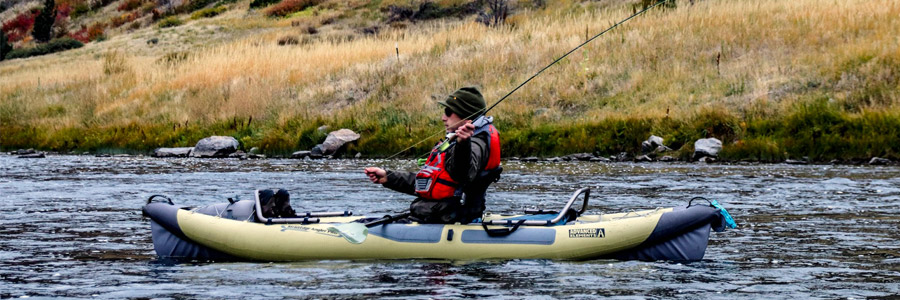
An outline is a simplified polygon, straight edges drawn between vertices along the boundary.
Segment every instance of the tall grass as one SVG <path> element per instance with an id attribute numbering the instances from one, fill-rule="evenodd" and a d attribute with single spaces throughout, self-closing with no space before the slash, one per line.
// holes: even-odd
<path id="1" fill-rule="evenodd" d="M 442 130 L 436 101 L 463 85 L 479 85 L 489 103 L 495 101 L 528 76 L 592 34 L 632 13 L 631 3 L 561 1 L 541 10 L 521 11 L 505 27 L 488 28 L 467 20 L 418 24 L 406 29 L 386 29 L 374 35 L 334 36 L 295 46 L 278 46 L 276 40 L 297 30 L 286 26 L 225 43 L 194 48 L 176 62 L 163 63 L 159 55 L 108 55 L 116 49 L 75 50 L 76 56 L 53 56 L 0 64 L 0 146 L 8 148 L 32 146 L 62 150 L 119 148 L 145 151 L 160 146 L 188 145 L 208 134 L 234 135 L 247 147 L 256 146 L 273 155 L 310 147 L 322 141 L 318 126 L 347 127 L 363 134 L 353 150 L 372 155 L 389 155 Z M 900 4 L 895 1 L 722 0 L 682 3 L 675 9 L 655 10 L 620 27 L 556 65 L 493 110 L 502 134 L 504 155 L 549 155 L 576 152 L 618 153 L 638 151 L 640 142 L 652 133 L 665 137 L 668 145 L 687 152 L 696 138 L 717 137 L 725 141 L 725 158 L 771 160 L 806 156 L 816 159 L 898 156 L 900 141 L 897 132 L 900 61 L 899 41 L 894 35 L 900 31 Z M 103 72 L 111 58 L 128 67 L 119 72 Z M 411 155 L 425 151 L 432 143 L 424 143 L 405 154 Z M 235 18 L 235 28 L 250 26 Z M 399 60 L 394 54 L 395 43 L 400 49 Z"/>

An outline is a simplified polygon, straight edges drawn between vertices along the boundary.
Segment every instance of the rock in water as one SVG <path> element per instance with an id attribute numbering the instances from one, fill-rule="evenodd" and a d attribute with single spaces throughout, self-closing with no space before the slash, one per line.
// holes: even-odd
<path id="1" fill-rule="evenodd" d="M 348 129 L 339 129 L 341 130 L 334 131 L 330 133 L 325 140 L 322 145 L 323 155 L 329 155 L 334 154 L 346 144 L 358 140 L 360 137 L 360 135 Z"/>
<path id="2" fill-rule="evenodd" d="M 199 140 L 190 155 L 193 157 L 209 158 L 207 157 L 220 158 L 227 157 L 228 155 L 237 151 L 239 144 L 235 138 L 228 136 L 212 136 Z"/>
<path id="3" fill-rule="evenodd" d="M 36 153 L 33 153 L 29 154 L 19 155 L 18 158 L 45 158 L 45 154 L 40 152 Z"/>
<path id="4" fill-rule="evenodd" d="M 186 157 L 190 156 L 191 152 L 194 148 L 192 147 L 179 147 L 177 148 L 158 148 L 154 150 L 153 157 Z"/>
<path id="5" fill-rule="evenodd" d="M 715 138 L 698 139 L 694 144 L 694 148 L 695 148 L 693 156 L 694 159 L 698 159 L 704 157 L 712 157 L 716 158 L 719 152 L 722 148 L 722 142 Z"/>

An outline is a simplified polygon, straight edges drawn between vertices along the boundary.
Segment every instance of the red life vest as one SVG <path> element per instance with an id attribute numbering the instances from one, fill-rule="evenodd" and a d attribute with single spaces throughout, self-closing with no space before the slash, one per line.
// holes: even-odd
<path id="1" fill-rule="evenodd" d="M 462 195 L 462 186 L 453 179 L 446 170 L 445 163 L 447 160 L 447 154 L 452 147 L 457 143 L 452 140 L 446 147 L 444 142 L 440 143 L 432 150 L 423 167 L 416 175 L 415 191 L 418 196 L 426 199 L 439 200 Z M 476 127 L 472 137 L 486 131 L 489 135 L 488 143 L 489 153 L 488 161 L 481 174 L 500 167 L 500 147 L 499 132 L 492 124 L 492 117 L 480 117 L 473 122 Z M 475 180 L 479 180 L 477 176 Z"/>

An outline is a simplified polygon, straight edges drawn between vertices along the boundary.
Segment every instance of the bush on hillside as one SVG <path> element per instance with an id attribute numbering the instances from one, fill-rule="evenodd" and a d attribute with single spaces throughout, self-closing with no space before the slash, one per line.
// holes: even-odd
<path id="1" fill-rule="evenodd" d="M 227 8 L 223 6 L 218 6 L 220 7 L 215 7 L 202 9 L 192 13 L 191 18 L 192 19 L 197 20 L 195 19 L 208 18 L 213 17 L 227 11 Z"/>
<path id="2" fill-rule="evenodd" d="M 117 8 L 118 11 L 130 11 L 135 9 L 141 6 L 143 0 L 124 0 Z"/>
<path id="3" fill-rule="evenodd" d="M 13 42 L 19 41 L 26 38 L 28 31 L 33 27 L 38 11 L 27 11 L 18 15 L 12 19 L 2 24 L 2 31 L 7 33 L 7 40 Z"/>
<path id="4" fill-rule="evenodd" d="M 113 19 L 112 22 L 112 26 L 115 27 L 119 27 L 125 24 L 131 23 L 141 17 L 140 12 L 136 11 L 128 13 L 125 13 L 118 17 Z"/>
<path id="5" fill-rule="evenodd" d="M 210 4 L 217 1 L 218 0 L 191 0 L 187 6 L 188 10 L 192 12 L 199 10 L 204 8 Z"/>
<path id="6" fill-rule="evenodd" d="M 161 28 L 166 28 L 179 26 L 183 24 L 184 22 L 176 16 L 170 16 L 163 19 L 158 23 L 158 27 Z"/>
<path id="7" fill-rule="evenodd" d="M 25 48 L 12 50 L 6 57 L 7 59 L 24 58 L 28 57 L 44 55 L 63 51 L 78 48 L 85 46 L 83 43 L 71 38 L 66 37 L 64 38 L 54 39 L 44 44 L 42 44 L 32 48 Z"/>
<path id="8" fill-rule="evenodd" d="M 267 16 L 274 17 L 283 17 L 295 12 L 301 11 L 305 9 L 316 5 L 322 2 L 322 0 L 285 0 L 268 8 L 265 12 Z"/>
<path id="9" fill-rule="evenodd" d="M 76 4 L 73 9 L 71 16 L 75 18 L 82 16 L 90 12 L 90 6 L 88 2 L 82 2 L 77 4 Z"/>
<path id="10" fill-rule="evenodd" d="M 250 4 L 250 8 L 258 8 L 263 7 L 279 2 L 279 0 L 253 0 Z"/>

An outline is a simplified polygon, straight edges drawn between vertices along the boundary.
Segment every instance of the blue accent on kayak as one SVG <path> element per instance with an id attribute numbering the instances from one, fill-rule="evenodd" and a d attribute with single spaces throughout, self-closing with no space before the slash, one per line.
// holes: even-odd
<path id="1" fill-rule="evenodd" d="M 382 226 L 376 226 L 368 229 L 369 234 L 371 234 L 391 240 L 401 242 L 424 243 L 438 243 L 442 236 L 444 225 L 440 224 L 421 224 L 417 225 L 397 224 L 387 224 Z"/>
<path id="2" fill-rule="evenodd" d="M 724 220 L 729 228 L 735 229 L 737 227 L 736 223 L 732 217 L 727 211 L 724 207 L 715 200 L 711 201 L 712 206 L 720 210 L 720 214 L 724 217 Z"/>
<path id="3" fill-rule="evenodd" d="M 556 230 L 548 228 L 520 228 L 508 236 L 500 237 L 491 237 L 483 230 L 463 230 L 460 240 L 464 243 L 495 244 L 528 244 L 551 245 L 555 242 Z"/>

